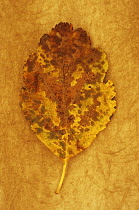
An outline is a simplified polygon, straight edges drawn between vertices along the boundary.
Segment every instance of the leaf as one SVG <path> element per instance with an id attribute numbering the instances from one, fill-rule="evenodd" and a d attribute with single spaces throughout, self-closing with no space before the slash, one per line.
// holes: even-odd
<path id="1" fill-rule="evenodd" d="M 105 128 L 115 110 L 116 102 L 114 99 L 115 95 L 114 86 L 112 81 L 103 82 L 108 68 L 108 63 L 106 59 L 106 54 L 101 49 L 91 48 L 91 42 L 89 37 L 85 31 L 81 28 L 73 30 L 72 24 L 66 23 L 60 23 L 53 28 L 49 34 L 44 34 L 41 39 L 36 53 L 30 55 L 24 65 L 23 75 L 25 86 L 21 91 L 21 102 L 22 110 L 32 129 L 40 140 L 57 156 L 64 161 L 62 176 L 56 193 L 58 193 L 62 185 L 68 160 L 90 146 L 90 145 L 98 133 Z"/>

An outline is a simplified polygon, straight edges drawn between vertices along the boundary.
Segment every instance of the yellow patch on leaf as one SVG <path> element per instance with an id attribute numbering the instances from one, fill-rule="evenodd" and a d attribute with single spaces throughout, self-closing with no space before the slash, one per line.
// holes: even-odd
<path id="1" fill-rule="evenodd" d="M 101 49 L 91 48 L 91 42 L 89 37 L 85 31 L 80 28 L 73 30 L 72 24 L 66 23 L 60 23 L 53 28 L 49 34 L 44 34 L 41 39 L 36 53 L 30 55 L 24 65 L 23 77 L 25 84 L 21 91 L 21 102 L 22 110 L 32 129 L 40 140 L 56 155 L 64 161 L 63 173 L 56 193 L 58 193 L 62 185 L 68 160 L 90 146 L 90 145 L 98 133 L 105 128 L 115 110 L 116 102 L 114 99 L 115 95 L 114 86 L 112 81 L 103 82 L 108 68 L 108 63 L 106 59 L 106 54 Z"/>

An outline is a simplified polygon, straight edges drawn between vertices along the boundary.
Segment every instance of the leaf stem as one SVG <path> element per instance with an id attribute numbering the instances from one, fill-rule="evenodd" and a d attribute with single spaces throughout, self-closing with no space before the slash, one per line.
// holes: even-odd
<path id="1" fill-rule="evenodd" d="M 63 183 L 66 171 L 67 165 L 67 159 L 65 159 L 64 162 L 62 173 L 60 181 L 58 186 L 55 192 L 57 195 L 59 193 Z"/>

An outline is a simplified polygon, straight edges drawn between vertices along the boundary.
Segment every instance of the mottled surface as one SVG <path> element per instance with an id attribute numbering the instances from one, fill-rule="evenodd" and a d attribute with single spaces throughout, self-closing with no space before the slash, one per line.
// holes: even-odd
<path id="1" fill-rule="evenodd" d="M 62 159 L 68 160 L 69 158 L 78 154 L 90 145 L 98 133 L 105 128 L 115 110 L 116 102 L 114 99 L 115 95 L 114 86 L 111 81 L 103 82 L 108 68 L 108 64 L 105 53 L 101 50 L 93 47 L 89 37 L 85 31 L 81 28 L 74 30 L 72 24 L 61 22 L 54 27 L 49 34 L 44 34 L 41 39 L 37 49 L 37 53 L 30 55 L 24 65 L 23 72 L 23 76 L 25 85 L 21 91 L 21 103 L 22 110 L 32 129 L 40 140 L 56 155 Z"/>
<path id="2" fill-rule="evenodd" d="M 139 155 L 138 142 L 138 131 L 139 123 L 138 118 L 139 102 L 139 87 L 138 82 L 139 78 L 138 69 L 139 64 L 138 49 L 139 44 L 138 31 L 138 1 L 134 0 L 114 1 L 94 1 L 75 1 L 71 0 L 67 1 L 42 0 L 28 1 L 11 1 L 5 0 L 0 3 L 0 35 L 1 45 L 0 49 L 1 57 L 0 63 L 1 67 L 0 86 L 0 96 L 1 105 L 0 109 L 1 161 L 1 175 L 0 201 L 2 210 L 50 210 L 110 210 L 138 210 L 139 191 L 138 186 L 139 173 L 138 166 Z M 109 70 L 106 78 L 111 80 L 115 83 L 116 91 L 117 109 L 106 129 L 99 134 L 90 147 L 83 152 L 73 158 L 69 162 L 67 173 L 64 185 L 59 196 L 54 193 L 56 187 L 58 183 L 62 168 L 62 162 L 48 150 L 44 144 L 35 137 L 23 115 L 19 106 L 19 91 L 24 85 L 22 82 L 22 70 L 23 62 L 31 53 L 36 51 L 39 39 L 43 34 L 49 32 L 58 22 L 71 22 L 75 29 L 81 27 L 87 32 L 91 39 L 92 43 L 96 48 L 101 47 L 106 53 L 109 65 Z"/>

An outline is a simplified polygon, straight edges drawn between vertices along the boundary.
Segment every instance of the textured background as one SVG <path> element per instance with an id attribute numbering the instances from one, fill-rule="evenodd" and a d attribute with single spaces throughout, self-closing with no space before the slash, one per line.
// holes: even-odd
<path id="1" fill-rule="evenodd" d="M 139 174 L 138 166 L 139 154 L 138 137 L 139 139 L 139 106 L 138 102 L 139 98 L 139 58 L 138 53 L 139 47 L 139 13 L 138 0 L 48 0 L 24 0 L 20 1 L 14 0 L 5 0 L 0 3 L 0 94 L 0 123 L 1 169 L 0 180 L 1 178 L 0 201 L 2 210 L 100 210 L 137 210 L 139 205 L 139 188 L 138 184 Z M 92 42 L 95 47 L 100 47 L 107 53 L 109 64 L 109 70 L 107 77 L 115 83 L 117 94 L 117 110 L 111 120 L 106 129 L 99 134 L 96 139 L 88 149 L 78 155 L 69 162 L 66 178 L 60 194 L 56 195 L 54 192 L 59 181 L 62 168 L 62 162 L 47 149 L 37 138 L 31 130 L 20 109 L 19 104 L 19 93 L 20 89 L 23 85 L 22 78 L 22 68 L 24 61 L 30 53 L 35 51 L 40 38 L 43 34 L 49 32 L 51 28 L 61 21 L 71 22 L 75 28 L 82 27 L 90 35 Z"/>

